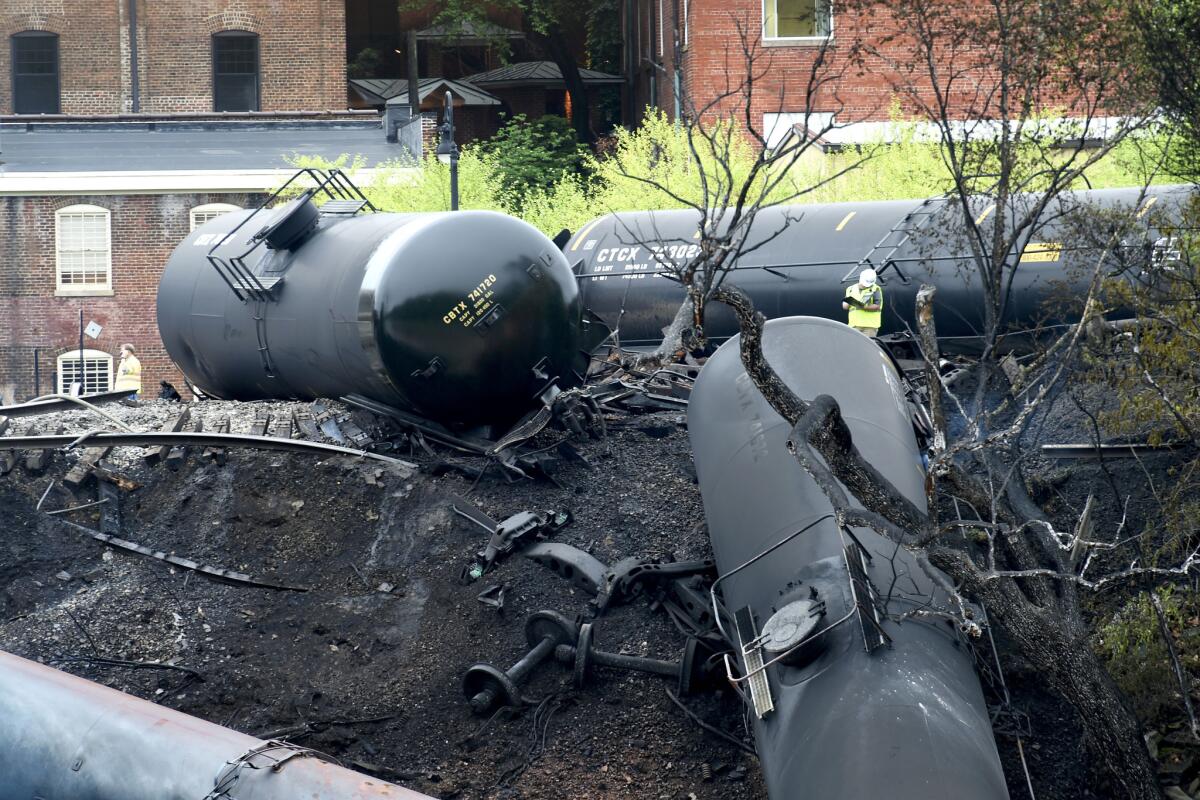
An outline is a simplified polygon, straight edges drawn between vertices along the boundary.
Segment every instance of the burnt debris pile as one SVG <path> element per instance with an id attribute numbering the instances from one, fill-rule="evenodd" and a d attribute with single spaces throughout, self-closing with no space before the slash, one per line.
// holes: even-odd
<path id="1" fill-rule="evenodd" d="M 560 247 L 524 222 L 491 212 L 379 213 L 339 171 L 306 170 L 261 208 L 225 215 L 198 228 L 176 249 L 159 287 L 158 314 L 166 348 L 189 381 L 181 396 L 130 404 L 123 393 L 51 398 L 0 408 L 0 495 L 11 532 L 0 565 L 0 650 L 0 710 L 20 723 L 0 738 L 0 760 L 20 760 L 20 779 L 0 787 L 0 800 L 36 792 L 112 799 L 163 796 L 167 756 L 182 797 L 296 796 L 325 779 L 326 797 L 407 796 L 472 797 L 925 798 L 939 796 L 1000 800 L 1029 780 L 1024 749 L 1018 774 L 994 736 L 1030 737 L 1000 664 L 983 608 L 966 608 L 946 577 L 892 542 L 837 515 L 828 490 L 794 458 L 790 426 L 770 408 L 744 368 L 735 331 L 717 312 L 709 334 L 723 346 L 651 369 L 629 345 L 652 345 L 678 306 L 680 287 L 658 274 L 663 259 L 690 258 L 692 231 L 680 216 L 612 218 L 589 225 Z M 763 352 L 797 396 L 832 396 L 864 457 L 916 508 L 925 509 L 926 371 L 910 333 L 918 263 L 955 273 L 959 254 L 916 251 L 914 231 L 942 210 L 932 201 L 864 208 L 813 207 L 795 230 L 860 225 L 877 245 L 863 256 L 828 237 L 800 263 L 785 262 L 766 245 L 735 275 L 768 313 Z M 876 270 L 890 297 L 882 341 L 801 312 L 835 313 L 845 284 L 863 267 Z M 1047 281 L 1017 285 L 1013 325 L 1057 327 L 1064 320 L 1040 316 Z M 661 235 L 647 262 L 621 240 L 645 222 Z M 1077 757 L 1070 736 L 1047 741 L 1034 770 Z M 951 344 L 968 349 L 975 321 L 959 316 L 949 326 Z M 1065 270 L 1072 255 L 1046 248 L 1018 254 Z M 58 666 L 137 696 L 139 701 L 50 670 Z"/>

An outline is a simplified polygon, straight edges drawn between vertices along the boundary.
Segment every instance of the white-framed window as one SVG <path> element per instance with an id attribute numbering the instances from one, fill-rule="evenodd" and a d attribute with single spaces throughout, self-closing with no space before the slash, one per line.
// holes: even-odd
<path id="1" fill-rule="evenodd" d="M 56 251 L 57 295 L 111 294 L 111 216 L 108 209 L 91 205 L 71 205 L 56 211 Z"/>
<path id="2" fill-rule="evenodd" d="M 821 40 L 831 36 L 833 21 L 831 0 L 763 0 L 763 39 L 768 40 Z"/>
<path id="3" fill-rule="evenodd" d="M 190 230 L 192 231 L 211 220 L 231 212 L 241 210 L 239 206 L 226 203 L 211 203 L 198 206 L 190 210 Z"/>
<path id="4" fill-rule="evenodd" d="M 113 357 L 104 351 L 85 349 L 82 352 L 82 377 L 83 381 L 82 394 L 91 394 L 110 391 L 112 387 L 113 367 Z M 81 351 L 77 349 L 65 352 L 58 356 L 57 361 L 58 389 L 59 393 L 70 393 L 74 384 L 79 383 L 81 376 Z"/>

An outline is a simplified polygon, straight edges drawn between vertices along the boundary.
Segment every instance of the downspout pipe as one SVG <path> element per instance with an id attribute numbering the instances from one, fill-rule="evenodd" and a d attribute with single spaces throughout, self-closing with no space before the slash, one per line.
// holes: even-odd
<path id="1" fill-rule="evenodd" d="M 140 113 L 140 94 L 139 61 L 137 26 L 137 6 L 138 0 L 128 0 L 129 36 L 130 71 L 131 111 L 135 113 Z"/>
<path id="2" fill-rule="evenodd" d="M 0 800 L 197 800 L 227 796 L 245 800 L 431 800 L 424 795 L 337 766 L 305 748 L 260 740 L 0 651 L 0 772 Z"/>

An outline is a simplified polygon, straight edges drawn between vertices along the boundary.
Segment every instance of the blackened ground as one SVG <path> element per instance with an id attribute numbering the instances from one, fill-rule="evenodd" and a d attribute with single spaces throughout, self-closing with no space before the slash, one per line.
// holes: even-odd
<path id="1" fill-rule="evenodd" d="M 566 461 L 554 483 L 504 482 L 493 469 L 477 482 L 452 472 L 441 477 L 349 459 L 238 451 L 221 467 L 193 452 L 185 469 L 147 468 L 133 448 L 113 458 L 141 487 L 123 499 L 123 534 L 127 539 L 266 580 L 309 587 L 307 593 L 279 592 L 218 583 L 143 557 L 108 549 L 34 508 L 50 481 L 61 478 L 73 458 L 57 454 L 45 476 L 28 476 L 21 467 L 0 481 L 0 510 L 6 523 L 0 552 L 0 647 L 256 736 L 284 738 L 330 753 L 349 764 L 434 796 L 473 798 L 765 798 L 756 760 L 696 727 L 665 695 L 665 679 L 600 670 L 594 685 L 575 692 L 567 667 L 545 663 L 526 687 L 530 705 L 489 719 L 472 716 L 460 687 L 463 672 L 477 660 L 507 667 L 525 652 L 524 618 L 539 608 L 586 616 L 589 598 L 543 567 L 517 556 L 472 585 L 459 577 L 487 536 L 448 510 L 451 495 L 466 495 L 497 520 L 522 510 L 571 510 L 576 522 L 556 536 L 610 564 L 627 555 L 700 559 L 710 553 L 687 438 L 677 413 L 613 419 L 608 439 L 579 445 L 592 466 Z M 1036 676 L 1009 658 L 1000 644 L 1014 707 L 1030 719 L 1025 754 L 1039 800 L 1103 798 L 1071 710 L 1043 692 Z M 615 608 L 597 622 L 597 643 L 606 649 L 674 659 L 685 642 L 666 617 L 641 600 Z M 685 699 L 707 721 L 745 739 L 741 704 L 729 693 Z M 1029 797 L 1014 737 L 997 738 L 1013 798 Z M 257 404 L 204 403 L 194 407 L 207 421 L 232 413 L 235 431 L 247 429 Z M 142 429 L 155 428 L 178 406 L 156 404 L 112 411 Z M 178 671 L 97 667 L 88 657 L 173 663 L 200 671 L 202 682 Z M 57 487 L 45 498 L 44 511 L 94 499 L 94 488 L 76 497 Z M 506 586 L 503 614 L 478 603 L 475 595 L 496 583 Z M 91 421 L 73 412 L 40 423 L 85 431 Z M 68 515 L 76 523 L 96 527 L 95 508 Z M 478 468 L 483 461 L 456 457 L 455 461 Z M 848 763 L 873 754 L 847 753 Z"/>
<path id="2" fill-rule="evenodd" d="M 0 506 L 5 518 L 0 563 L 0 647 L 249 734 L 289 738 L 417 790 L 441 797 L 547 797 L 744 798 L 764 796 L 754 759 L 701 731 L 670 703 L 664 679 L 601 670 L 594 686 L 576 693 L 567 667 L 547 662 L 526 686 L 530 707 L 489 719 L 472 715 L 461 690 L 462 673 L 477 660 L 507 668 L 527 650 L 522 623 L 529 612 L 552 608 L 570 616 L 587 613 L 589 597 L 541 566 L 516 556 L 476 583 L 465 585 L 459 575 L 487 536 L 448 510 L 451 494 L 466 494 L 496 519 L 526 509 L 568 509 L 577 520 L 555 538 L 586 548 L 608 563 L 627 555 L 704 557 L 708 546 L 685 433 L 670 414 L 643 418 L 584 449 L 594 465 L 564 464 L 560 488 L 548 483 L 504 483 L 492 472 L 477 483 L 453 474 L 437 477 L 355 460 L 238 451 L 221 467 L 193 454 L 179 473 L 123 457 L 127 475 L 144 485 L 124 498 L 124 538 L 267 580 L 310 587 L 307 593 L 279 592 L 218 583 L 147 558 L 106 548 L 33 508 L 48 484 L 63 475 L 70 462 L 58 454 L 45 476 L 30 477 L 18 470 L 0 481 Z M 614 609 L 597 623 L 597 640 L 604 648 L 675 659 L 685 642 L 663 613 L 652 613 L 644 600 Z M 742 735 L 741 704 L 728 694 L 685 699 L 707 721 Z M 176 671 L 100 667 L 80 659 L 94 656 L 133 661 L 167 661 L 200 671 L 203 682 Z M 479 591 L 498 582 L 506 586 L 503 614 L 476 602 Z M 43 511 L 94 499 L 94 488 L 74 497 L 57 487 L 46 499 Z M 94 508 L 69 515 L 78 524 L 96 527 Z"/>

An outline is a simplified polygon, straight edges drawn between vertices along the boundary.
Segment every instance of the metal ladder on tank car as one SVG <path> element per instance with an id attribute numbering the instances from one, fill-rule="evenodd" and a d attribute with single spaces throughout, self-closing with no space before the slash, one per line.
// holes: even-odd
<path id="1" fill-rule="evenodd" d="M 938 212 L 940 205 L 948 199 L 944 196 L 924 199 L 918 206 L 907 214 L 886 233 L 874 246 L 842 279 L 842 283 L 849 283 L 857 279 L 862 269 L 873 268 L 881 279 L 890 266 L 902 283 L 908 284 L 911 280 L 899 267 L 893 259 L 898 251 L 909 242 L 925 220 Z M 882 256 L 878 254 L 886 250 Z"/>
<path id="2" fill-rule="evenodd" d="M 220 250 L 232 242 L 237 232 L 266 210 L 304 176 L 309 178 L 313 185 L 303 190 L 299 196 L 311 199 L 323 193 L 327 200 L 318 208 L 321 216 L 352 216 L 367 208 L 371 213 L 379 211 L 341 169 L 304 168 L 298 171 L 234 228 L 213 244 L 207 254 L 207 260 L 237 298 L 244 303 L 252 300 L 262 303 L 274 301 L 274 290 L 283 280 L 282 276 L 268 277 L 254 274 L 253 269 L 246 264 L 246 260 L 265 243 L 269 227 L 264 227 L 246 241 L 247 249 L 235 255 L 217 254 Z"/>

